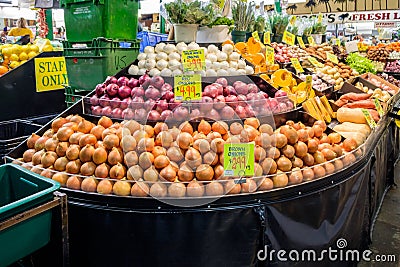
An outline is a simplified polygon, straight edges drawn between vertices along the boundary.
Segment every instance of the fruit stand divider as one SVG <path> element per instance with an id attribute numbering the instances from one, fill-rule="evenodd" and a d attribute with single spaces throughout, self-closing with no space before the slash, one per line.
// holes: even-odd
<path id="1" fill-rule="evenodd" d="M 66 107 L 64 102 L 65 98 L 63 89 L 37 93 L 36 91 L 35 70 L 34 59 L 30 59 L 24 64 L 0 77 L 0 121 L 25 118 L 53 113 L 61 113 Z M 62 56 L 61 50 L 56 52 L 42 52 L 34 58 L 53 57 Z"/>
<path id="2" fill-rule="evenodd" d="M 61 189 L 68 194 L 70 222 L 70 258 L 72 266 L 121 266 L 127 263 L 138 262 L 142 266 L 163 266 L 166 261 L 169 266 L 180 266 L 190 264 L 190 266 L 218 266 L 229 264 L 229 266 L 273 266 L 279 263 L 257 261 L 257 252 L 267 244 L 269 249 L 295 249 L 300 250 L 313 248 L 320 251 L 329 247 L 335 248 L 337 239 L 345 238 L 350 249 L 365 249 L 370 241 L 369 234 L 386 189 L 394 179 L 386 179 L 387 171 L 393 168 L 388 160 L 389 155 L 393 155 L 394 141 L 391 120 L 386 115 L 375 132 L 369 137 L 365 153 L 356 163 L 337 173 L 318 180 L 269 192 L 258 192 L 251 194 L 225 196 L 208 205 L 191 208 L 174 207 L 152 198 L 119 197 L 114 195 L 101 195 L 66 189 Z M 106 246 L 117 249 L 124 247 L 135 253 L 122 253 L 117 257 L 111 254 L 98 255 Z M 83 99 L 59 115 L 64 117 L 70 114 L 83 114 Z M 9 154 L 9 159 L 19 157 L 26 148 L 25 141 Z M 41 134 L 50 127 L 51 122 L 37 132 Z M 97 117 L 85 114 L 84 118 L 93 120 Z M 157 253 L 146 248 L 157 247 Z M 311 266 L 309 262 L 300 264 L 298 266 Z M 57 258 L 53 257 L 52 264 L 57 263 Z M 330 262 L 324 262 L 324 266 L 329 266 Z M 355 264 L 348 261 L 348 267 Z M 57 242 L 51 245 L 57 248 Z"/>

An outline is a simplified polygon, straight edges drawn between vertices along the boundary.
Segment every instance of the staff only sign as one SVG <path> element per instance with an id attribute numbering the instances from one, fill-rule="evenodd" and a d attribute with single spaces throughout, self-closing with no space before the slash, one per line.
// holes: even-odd
<path id="1" fill-rule="evenodd" d="M 35 67 L 36 89 L 37 92 L 41 92 L 55 90 L 64 88 L 64 85 L 68 85 L 68 80 L 66 66 L 65 57 L 50 57 L 48 58 L 35 58 Z"/>
<path id="2" fill-rule="evenodd" d="M 334 23 L 338 24 L 343 23 L 368 22 L 400 22 L 400 10 L 381 10 L 379 11 L 371 11 L 349 12 L 325 13 L 322 14 L 324 19 L 329 23 Z M 297 16 L 304 17 L 311 17 L 313 16 L 317 18 L 318 14 L 309 15 L 310 14 L 299 15 Z"/>

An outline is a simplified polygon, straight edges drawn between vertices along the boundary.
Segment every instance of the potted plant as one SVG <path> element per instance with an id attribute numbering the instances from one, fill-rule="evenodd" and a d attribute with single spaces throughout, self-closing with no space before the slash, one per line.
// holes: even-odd
<path id="1" fill-rule="evenodd" d="M 274 41 L 280 43 L 282 40 L 283 34 L 287 27 L 289 23 L 289 16 L 284 14 L 275 14 L 272 16 L 270 16 L 270 21 L 271 27 L 273 31 L 274 35 Z"/>
<path id="2" fill-rule="evenodd" d="M 260 40 L 263 40 L 263 35 L 265 31 L 266 27 L 266 21 L 264 17 L 262 16 L 258 16 L 254 24 L 254 30 L 257 31 L 259 36 Z"/>
<path id="3" fill-rule="evenodd" d="M 254 12 L 255 8 L 255 2 L 250 2 L 248 3 L 240 0 L 236 0 L 233 5 L 232 10 L 232 15 L 235 22 L 235 28 L 232 32 L 232 41 L 236 43 L 237 42 L 246 42 L 246 33 L 253 25 L 255 18 Z"/>
<path id="4" fill-rule="evenodd" d="M 217 17 L 212 23 L 204 27 L 200 27 L 197 33 L 197 42 L 200 43 L 221 43 L 229 39 L 229 35 L 234 28 L 234 20 L 226 17 Z"/>
<path id="5" fill-rule="evenodd" d="M 196 41 L 197 32 L 199 25 L 208 25 L 213 21 L 215 17 L 214 4 L 203 5 L 200 1 L 196 0 L 188 3 L 184 1 L 180 0 L 176 0 L 172 2 L 165 4 L 165 8 L 170 22 L 174 25 L 175 42 L 184 42 L 188 43 L 191 42 Z"/>
<path id="6" fill-rule="evenodd" d="M 326 31 L 327 25 L 325 25 L 321 22 L 317 22 L 313 25 L 312 30 L 312 32 L 311 37 L 312 35 L 316 44 L 321 44 L 323 40 L 323 34 L 324 36 Z"/>

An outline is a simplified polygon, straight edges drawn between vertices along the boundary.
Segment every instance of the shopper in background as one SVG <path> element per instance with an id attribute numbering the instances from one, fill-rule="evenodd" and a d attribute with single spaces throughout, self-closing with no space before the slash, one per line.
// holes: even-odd
<path id="1" fill-rule="evenodd" d="M 0 43 L 5 43 L 5 42 L 7 39 L 8 32 L 8 28 L 6 27 L 4 27 L 2 32 L 0 34 Z"/>
<path id="2" fill-rule="evenodd" d="M 19 36 L 23 37 L 25 36 L 29 36 L 30 42 L 33 42 L 33 38 L 34 38 L 32 31 L 27 27 L 27 23 L 25 19 L 21 17 L 17 22 L 17 27 L 12 28 L 8 34 L 8 36 Z"/>
<path id="3" fill-rule="evenodd" d="M 373 36 L 371 41 L 372 43 L 372 45 L 376 46 L 378 42 L 375 36 Z"/>

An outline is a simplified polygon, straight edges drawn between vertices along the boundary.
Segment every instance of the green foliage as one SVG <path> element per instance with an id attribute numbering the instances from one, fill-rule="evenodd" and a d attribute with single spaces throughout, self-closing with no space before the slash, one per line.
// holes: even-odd
<path id="1" fill-rule="evenodd" d="M 283 34 L 287 27 L 289 23 L 289 17 L 288 15 L 280 14 L 275 14 L 271 16 L 270 17 L 270 24 L 274 34 L 283 35 Z"/>
<path id="2" fill-rule="evenodd" d="M 254 13 L 255 9 L 255 3 L 253 2 L 249 2 L 249 3 L 239 0 L 237 0 L 233 2 L 232 11 L 232 15 L 233 19 L 235 22 L 235 30 L 240 31 L 246 31 L 250 30 L 254 27 L 255 15 Z"/>
<path id="3" fill-rule="evenodd" d="M 372 73 L 376 73 L 376 69 L 372 61 L 364 57 L 357 53 L 350 53 L 347 58 L 346 61 L 346 62 L 350 67 L 354 69 L 359 73 L 361 74 L 370 72 Z"/>
<path id="4" fill-rule="evenodd" d="M 174 24 L 192 24 L 209 25 L 215 20 L 217 7 L 216 7 L 215 3 L 210 3 L 204 6 L 200 1 L 196 0 L 192 2 L 188 3 L 181 0 L 177 0 L 170 3 L 165 4 L 165 7 L 168 14 L 169 21 Z"/>

